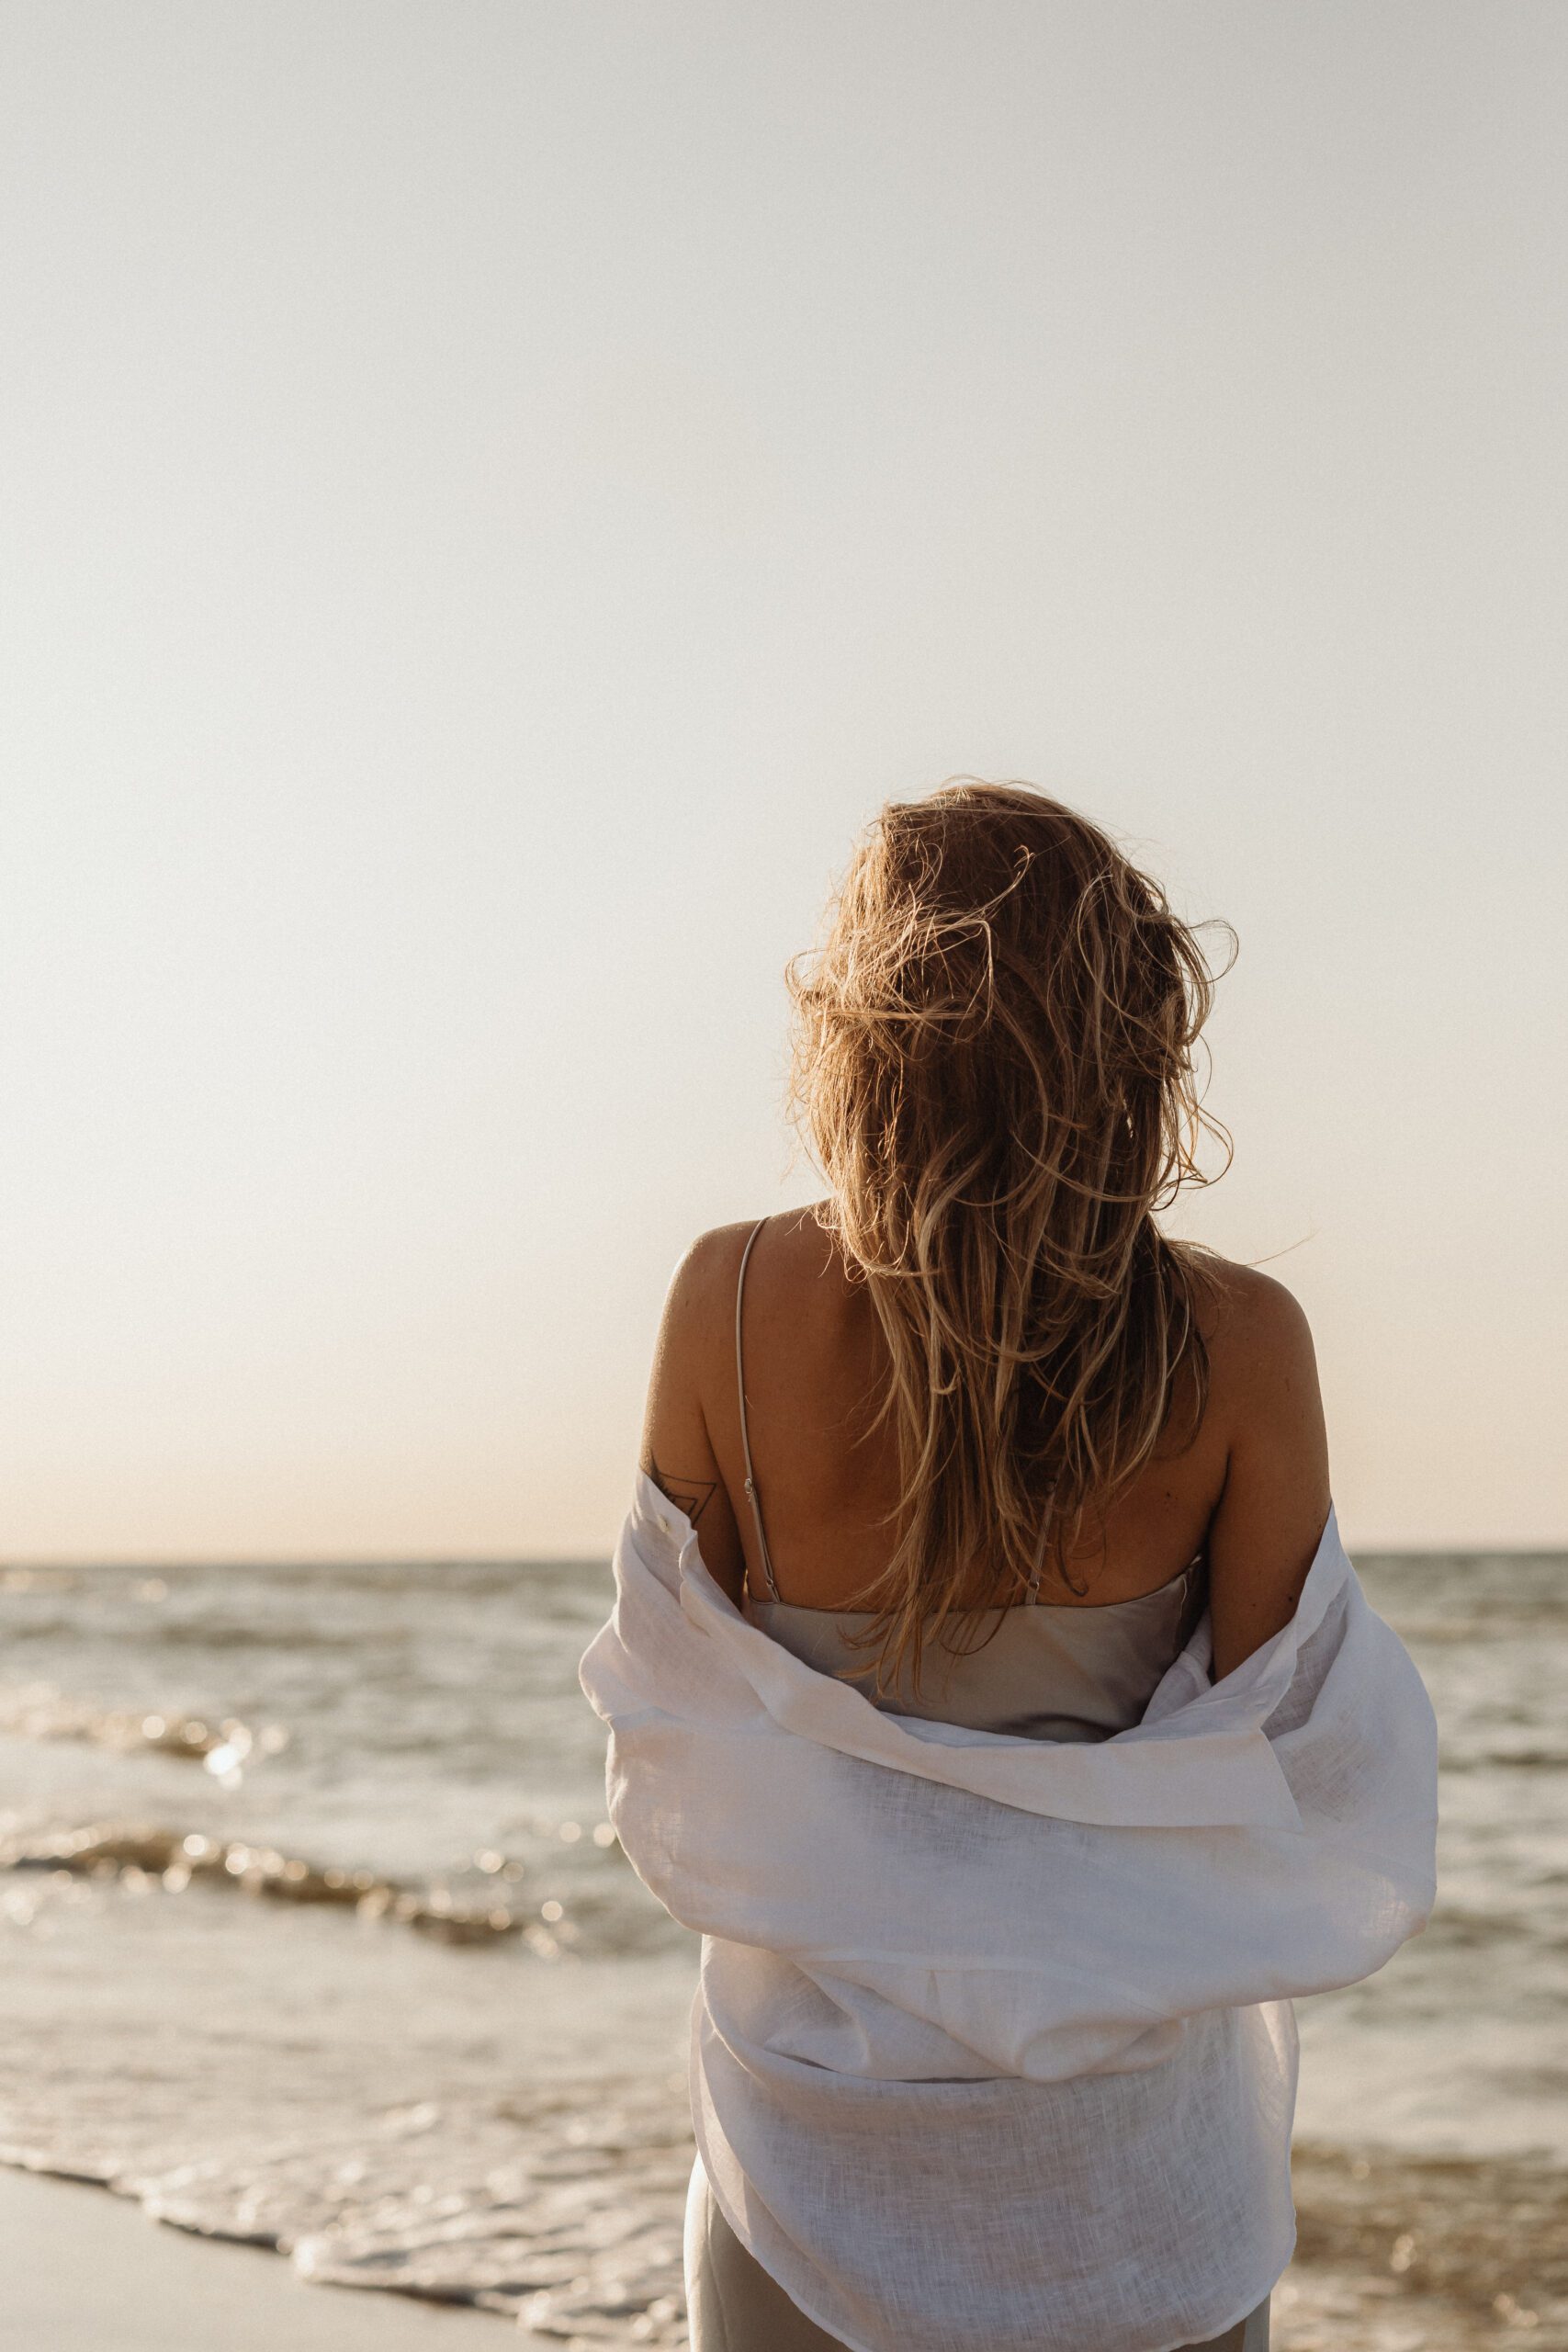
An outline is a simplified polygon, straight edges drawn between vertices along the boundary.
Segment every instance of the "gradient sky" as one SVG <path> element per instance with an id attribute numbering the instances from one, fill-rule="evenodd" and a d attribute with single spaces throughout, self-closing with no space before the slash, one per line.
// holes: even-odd
<path id="1" fill-rule="evenodd" d="M 0 646 L 5 1553 L 11 1559 L 604 1552 L 626 1500 L 652 1333 L 671 1266 L 700 1228 L 816 1196 L 781 1125 L 785 956 L 807 941 L 853 834 L 880 803 L 964 772 L 1032 781 L 1090 810 L 1165 876 L 1184 913 L 1228 917 L 1242 944 L 1213 1022 L 1210 1106 L 1235 1132 L 1235 1165 L 1180 1221 L 1291 1285 L 1315 1328 L 1340 1521 L 1350 1544 L 1568 1542 L 1563 1246 L 1565 747 L 1568 11 L 1546 6 L 793 0 L 786 6 L 573 0 L 9 2 L 0 12 L 5 580 Z"/>

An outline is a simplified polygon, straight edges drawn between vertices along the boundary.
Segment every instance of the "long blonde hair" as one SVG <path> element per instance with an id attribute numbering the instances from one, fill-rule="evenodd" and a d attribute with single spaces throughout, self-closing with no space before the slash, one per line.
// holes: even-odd
<path id="1" fill-rule="evenodd" d="M 891 1360 L 891 1382 L 869 1429 L 895 1426 L 900 1489 L 892 1556 L 863 1599 L 874 1616 L 862 1640 L 880 1646 L 879 1676 L 896 1677 L 908 1657 L 918 1682 L 924 1643 L 966 1615 L 976 1589 L 1024 1598 L 1046 1544 L 1062 1564 L 1143 1471 L 1167 1425 L 1179 1373 L 1190 1371 L 1196 1428 L 1207 1398 L 1210 1367 L 1195 1309 L 1203 1252 L 1163 1235 L 1153 1219 L 1185 1183 L 1207 1182 L 1195 1159 L 1202 1132 L 1230 1139 L 1201 1106 L 1191 1056 L 1213 1000 L 1213 977 L 1195 938 L 1154 882 L 1089 820 L 1032 788 L 958 778 L 922 800 L 886 805 L 858 845 L 817 948 L 787 967 L 795 1019 L 790 1105 L 831 1189 L 817 1215 L 868 1291 Z M 961 1621 L 943 1636 L 964 1647 Z"/>

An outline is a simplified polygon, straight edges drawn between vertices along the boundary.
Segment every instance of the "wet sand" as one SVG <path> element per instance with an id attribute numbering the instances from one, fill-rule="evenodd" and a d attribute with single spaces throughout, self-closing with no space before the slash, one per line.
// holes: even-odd
<path id="1" fill-rule="evenodd" d="M 394 2295 L 310 2286 L 273 2253 L 192 2236 L 152 2222 L 135 2203 L 97 2188 L 0 2169 L 0 2261 L 6 2277 L 6 2341 L 22 2352 L 481 2352 L 502 2342 L 502 2322 L 471 2308 L 444 2309 Z"/>

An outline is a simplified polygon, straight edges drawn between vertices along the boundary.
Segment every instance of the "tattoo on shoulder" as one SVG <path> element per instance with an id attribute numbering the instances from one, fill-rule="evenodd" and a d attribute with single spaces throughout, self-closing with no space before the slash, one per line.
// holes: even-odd
<path id="1" fill-rule="evenodd" d="M 646 1474 L 663 1495 L 683 1513 L 694 1527 L 698 1524 L 704 1510 L 716 1490 L 719 1482 L 679 1474 L 662 1468 L 651 1453 L 642 1465 Z"/>

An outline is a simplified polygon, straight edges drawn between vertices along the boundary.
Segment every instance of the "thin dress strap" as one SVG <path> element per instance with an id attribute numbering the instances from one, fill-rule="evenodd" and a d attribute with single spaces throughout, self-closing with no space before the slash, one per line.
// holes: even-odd
<path id="1" fill-rule="evenodd" d="M 747 1262 L 758 1234 L 767 1220 L 765 1216 L 753 1226 L 741 1256 L 736 1293 L 736 1360 L 741 1442 L 746 1473 L 743 1488 L 750 1500 L 761 1564 L 769 1593 L 774 1601 L 780 1598 L 773 1574 L 763 1525 L 750 1448 L 742 1355 L 741 1312 Z"/>

